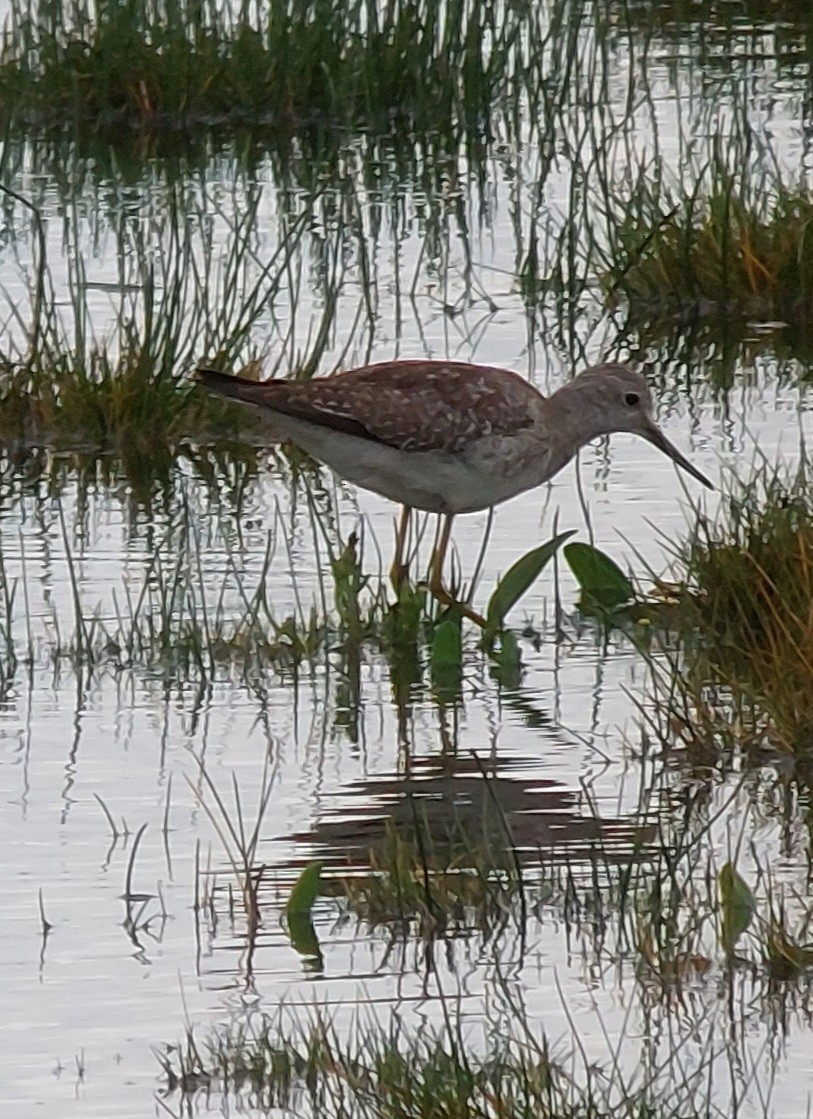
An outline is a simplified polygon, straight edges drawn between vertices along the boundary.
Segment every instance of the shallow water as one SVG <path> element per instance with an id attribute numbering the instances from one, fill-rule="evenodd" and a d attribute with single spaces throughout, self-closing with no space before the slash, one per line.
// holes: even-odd
<path id="1" fill-rule="evenodd" d="M 607 850 L 624 851 L 637 825 L 641 792 L 652 772 L 642 761 L 641 700 L 649 672 L 632 642 L 574 618 L 575 585 L 562 569 L 557 584 L 566 612 L 563 639 L 554 640 L 554 579 L 547 573 L 510 618 L 520 636 L 525 672 L 519 688 L 502 693 L 469 639 L 461 697 L 443 705 L 424 672 L 403 703 L 396 703 L 386 658 L 365 648 L 355 698 L 336 653 L 300 672 L 217 670 L 211 680 L 155 667 L 82 669 L 65 651 L 76 631 L 76 586 L 87 618 L 97 612 L 115 631 L 116 615 L 149 575 L 157 547 L 166 569 L 193 570 L 199 609 L 237 617 L 244 609 L 234 570 L 252 587 L 261 577 L 271 534 L 268 596 L 278 617 L 321 603 L 324 545 L 312 518 L 323 517 L 329 539 L 364 524 L 365 571 L 385 569 L 393 532 L 393 507 L 330 480 L 292 482 L 284 463 L 272 458 L 246 486 L 237 515 L 228 493 L 208 487 L 189 464 L 178 465 L 173 499 L 159 513 L 135 507 L 126 485 L 80 487 L 70 478 L 60 495 L 6 472 L 0 528 L 5 577 L 16 583 L 13 633 L 33 663 L 19 665 L 0 703 L 0 882 L 5 903 L 0 940 L 3 997 L 0 1104 L 8 1115 L 127 1116 L 162 1113 L 155 1048 L 182 1038 L 186 1021 L 201 1030 L 253 1012 L 329 1007 L 341 1029 L 360 1005 L 382 1015 L 395 1006 L 409 1024 L 441 1021 L 440 991 L 458 994 L 464 1020 L 478 1030 L 486 1007 L 499 1006 L 507 971 L 514 994 L 553 1040 L 578 1037 L 588 1058 L 610 1065 L 616 1042 L 622 1068 L 665 1058 L 675 1030 L 685 1042 L 684 1068 L 714 1067 L 714 1090 L 724 1112 L 732 1091 L 745 1098 L 744 1114 L 808 1115 L 813 1092 L 808 1001 L 783 1011 L 756 994 L 744 972 L 729 981 L 716 963 L 692 985 L 677 1024 L 637 978 L 634 960 L 603 957 L 587 927 L 572 929 L 551 904 L 531 919 L 522 949 L 515 928 L 496 945 L 467 934 L 427 967 L 425 949 L 410 939 L 397 947 L 323 897 L 313 915 L 325 962 L 316 973 L 293 949 L 279 919 L 294 874 L 314 854 L 359 865 L 403 797 L 407 745 L 412 779 L 431 801 L 473 800 L 472 752 L 488 768 L 517 844 L 531 864 L 588 866 L 600 820 Z M 403 226 L 373 235 L 367 226 L 341 259 L 341 292 L 319 369 L 371 358 L 446 355 L 516 368 L 548 391 L 613 344 L 616 332 L 589 294 L 565 345 L 546 319 L 530 317 L 513 281 L 517 257 L 512 201 L 529 209 L 538 166 L 531 151 L 513 161 L 504 153 L 485 168 L 487 215 L 481 226 L 474 191 L 469 195 L 470 244 L 463 249 L 458 222 L 435 260 L 426 249 L 424 210 L 436 203 L 405 185 Z M 642 441 L 621 435 L 585 450 L 552 484 L 498 509 L 476 600 L 483 603 L 498 576 L 528 547 L 570 527 L 599 544 L 646 584 L 667 568 L 673 543 L 685 533 L 688 500 L 716 504 Z M 660 354 L 662 419 L 667 433 L 707 475 L 748 475 L 756 455 L 793 462 L 813 430 L 808 396 L 768 350 L 741 364 L 735 388 L 715 397 L 698 354 L 689 373 Z M 82 186 L 66 201 L 64 187 L 22 171 L 16 189 L 41 190 L 55 290 L 66 322 L 73 320 L 62 218 L 73 200 L 79 212 L 68 238 L 84 251 L 87 322 L 99 337 L 108 332 L 116 289 L 132 266 L 108 223 L 129 204 L 114 178 L 99 193 Z M 205 807 L 195 754 L 225 796 L 236 778 L 249 818 L 266 760 L 275 784 L 257 855 L 268 866 L 262 892 L 262 926 L 248 981 L 244 917 L 229 905 L 230 869 Z M 640 109 L 626 134 L 633 151 L 685 152 L 690 121 L 710 118 L 701 94 L 715 67 L 693 49 L 691 27 L 653 47 L 646 72 L 655 110 Z M 709 794 L 721 814 L 706 843 L 717 870 L 745 833 L 761 863 L 804 893 L 807 879 L 804 829 L 740 790 L 732 774 Z M 744 40 L 727 91 L 748 84 L 752 121 L 771 131 L 782 165 L 795 172 L 808 167 L 799 108 L 810 69 L 800 61 L 777 74 L 768 30 L 758 59 Z M 307 350 L 324 309 L 317 236 L 308 236 L 294 261 L 291 285 L 257 323 L 251 348 L 272 351 L 271 368 Z M 210 224 L 214 259 L 243 200 L 228 160 L 213 161 L 198 185 L 223 207 Z M 147 245 L 160 246 L 165 201 L 158 169 L 152 187 L 128 188 Z M 281 211 L 268 165 L 256 173 L 258 253 L 276 243 Z M 9 298 L 24 303 L 25 285 L 15 263 L 32 259 L 22 218 L 17 239 L 3 249 Z M 623 114 L 631 62 L 629 41 L 613 55 L 605 89 L 613 112 Z M 471 573 L 487 520 L 459 518 L 454 539 L 463 569 Z M 564 158 L 544 188 L 556 224 L 567 219 L 571 176 Z M 197 858 L 214 873 L 212 907 L 195 908 Z M 135 927 L 127 931 L 126 882 L 137 831 L 146 825 L 132 865 Z M 354 212 L 368 221 L 374 206 L 359 182 Z M 355 317 L 369 290 L 374 291 L 374 314 Z M 42 937 L 38 897 L 51 930 Z M 506 166 L 527 176 L 520 188 Z M 370 249 L 364 272 L 357 247 Z M 735 1029 L 731 1006 L 743 1006 Z"/>

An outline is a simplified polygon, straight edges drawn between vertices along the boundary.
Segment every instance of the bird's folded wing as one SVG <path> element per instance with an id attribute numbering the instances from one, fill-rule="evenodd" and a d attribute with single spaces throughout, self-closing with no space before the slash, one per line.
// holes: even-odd
<path id="1" fill-rule="evenodd" d="M 215 391 L 291 417 L 407 451 L 459 452 L 471 441 L 490 435 L 509 435 L 533 423 L 531 404 L 537 393 L 524 379 L 506 370 L 454 362 L 399 361 L 374 365 L 306 382 L 279 380 L 253 382 L 198 370 L 198 379 Z"/>

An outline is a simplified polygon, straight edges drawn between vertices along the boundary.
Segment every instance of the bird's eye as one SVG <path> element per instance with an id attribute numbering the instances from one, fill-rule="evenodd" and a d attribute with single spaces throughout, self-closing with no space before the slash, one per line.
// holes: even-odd
<path id="1" fill-rule="evenodd" d="M 633 407 L 640 402 L 640 397 L 638 393 L 630 392 L 624 395 L 625 402 L 628 406 Z"/>

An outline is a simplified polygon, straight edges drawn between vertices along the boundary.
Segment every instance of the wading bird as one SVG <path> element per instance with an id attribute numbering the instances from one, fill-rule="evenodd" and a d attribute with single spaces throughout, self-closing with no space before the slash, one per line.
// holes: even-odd
<path id="1" fill-rule="evenodd" d="M 618 431 L 641 435 L 708 488 L 714 487 L 679 451 L 655 423 L 652 397 L 643 374 L 623 364 L 607 363 L 588 368 L 547 398 L 520 376 L 505 369 L 453 361 L 396 360 L 302 382 L 279 379 L 257 382 L 200 367 L 194 376 L 206 389 L 256 407 L 273 420 L 273 437 L 297 445 L 346 480 L 402 504 L 391 576 L 396 594 L 405 576 L 404 555 L 412 509 L 433 512 L 442 519 L 429 567 L 429 591 L 444 605 L 456 603 L 443 584 L 442 573 L 454 516 L 487 509 L 552 478 L 589 440 Z M 465 606 L 464 611 L 477 621 L 483 621 Z"/>

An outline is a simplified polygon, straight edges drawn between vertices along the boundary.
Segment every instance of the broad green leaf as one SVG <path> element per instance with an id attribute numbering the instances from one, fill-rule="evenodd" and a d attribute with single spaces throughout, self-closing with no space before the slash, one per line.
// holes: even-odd
<path id="1" fill-rule="evenodd" d="M 433 686 L 437 700 L 442 703 L 452 703 L 459 695 L 462 683 L 462 635 L 460 621 L 447 618 L 438 625 L 434 632 L 430 653 L 430 666 Z"/>
<path id="2" fill-rule="evenodd" d="M 611 558 L 591 545 L 581 542 L 574 542 L 564 547 L 564 556 L 580 587 L 583 607 L 611 611 L 631 601 L 635 596 L 635 591 L 630 581 L 621 569 Z"/>
<path id="3" fill-rule="evenodd" d="M 739 938 L 748 928 L 756 912 L 756 901 L 751 889 L 729 862 L 721 870 L 719 876 L 719 884 L 722 915 L 721 926 L 721 942 L 726 955 L 730 957 Z"/>
<path id="4" fill-rule="evenodd" d="M 491 649 L 492 667 L 492 674 L 503 688 L 512 690 L 518 687 L 522 677 L 522 665 L 519 645 L 515 634 L 509 630 L 504 630 L 499 637 L 499 646 Z"/>
<path id="5" fill-rule="evenodd" d="M 462 636 L 460 622 L 449 619 L 445 619 L 436 627 L 433 637 L 430 656 L 430 663 L 433 671 L 455 669 L 459 669 L 462 664 Z"/>
<path id="6" fill-rule="evenodd" d="M 542 545 L 528 552 L 515 562 L 499 581 L 489 601 L 486 616 L 486 632 L 493 634 L 502 629 L 505 617 L 527 591 L 565 540 L 574 535 L 574 529 L 558 535 Z"/>
<path id="7" fill-rule="evenodd" d="M 322 954 L 320 944 L 309 914 L 305 912 L 287 913 L 287 923 L 289 938 L 292 946 L 296 952 L 305 957 L 318 961 L 318 966 L 322 966 Z"/>
<path id="8" fill-rule="evenodd" d="M 289 918 L 294 915 L 309 914 L 319 892 L 322 863 L 318 861 L 309 864 L 303 869 L 292 889 L 285 910 L 286 914 Z"/>

